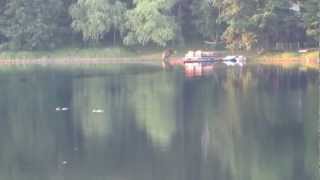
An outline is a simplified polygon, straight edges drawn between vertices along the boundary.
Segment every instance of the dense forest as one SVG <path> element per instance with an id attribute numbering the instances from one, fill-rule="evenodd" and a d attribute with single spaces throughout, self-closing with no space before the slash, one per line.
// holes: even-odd
<path id="1" fill-rule="evenodd" d="M 319 0 L 0 0 L 0 44 L 2 49 L 27 50 L 47 49 L 60 48 L 71 44 L 86 45 L 100 44 L 107 45 L 144 46 L 149 45 L 166 46 L 183 45 L 193 41 L 207 42 L 218 44 L 231 49 L 250 50 L 288 49 L 316 46 L 319 41 L 319 21 L 320 17 L 319 10 Z"/>

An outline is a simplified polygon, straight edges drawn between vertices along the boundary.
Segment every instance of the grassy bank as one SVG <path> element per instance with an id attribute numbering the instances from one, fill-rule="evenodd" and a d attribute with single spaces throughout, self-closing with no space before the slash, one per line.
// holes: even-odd
<path id="1" fill-rule="evenodd" d="M 255 56 L 256 62 L 259 63 L 273 65 L 280 65 L 286 67 L 290 67 L 294 66 L 301 65 L 304 67 L 311 68 L 319 68 L 319 64 L 318 60 L 319 56 L 319 51 L 313 51 L 309 52 L 305 52 L 303 53 L 295 52 L 288 52 L 266 53 L 262 55 L 259 55 Z"/>
<path id="2" fill-rule="evenodd" d="M 48 51 L 0 51 L 0 60 L 9 60 L 32 59 L 66 59 L 70 58 L 75 59 L 116 59 L 114 58 L 123 59 L 129 59 L 152 60 L 160 60 L 164 48 L 152 46 L 139 47 L 131 48 L 120 46 L 102 46 L 82 48 L 78 47 L 72 47 L 68 46 L 66 47 Z M 190 49 L 194 50 L 199 49 L 213 49 L 208 47 L 209 46 L 199 42 L 195 42 L 193 43 L 188 43 L 188 45 L 184 47 L 175 47 L 176 52 L 175 56 L 181 57 Z"/>
<path id="3" fill-rule="evenodd" d="M 0 52 L 0 60 L 18 60 L 45 60 L 49 62 L 71 60 L 75 60 L 72 62 L 77 62 L 81 63 L 81 60 L 90 61 L 98 64 L 101 60 L 108 61 L 117 62 L 122 60 L 134 62 L 135 60 L 144 61 L 160 61 L 163 48 L 149 47 L 131 49 L 123 47 L 102 47 L 88 48 L 69 47 L 50 51 L 4 51 Z M 279 65 L 287 67 L 302 65 L 309 68 L 319 68 L 318 61 L 319 51 L 314 51 L 312 52 L 307 52 L 303 53 L 295 52 L 272 52 L 266 53 L 262 55 L 258 55 L 254 53 L 250 53 L 238 52 L 235 54 L 243 54 L 249 58 L 249 63 L 255 63 Z M 207 47 L 198 44 L 188 45 L 190 46 L 184 47 L 176 48 L 177 54 L 176 52 L 175 56 L 181 57 L 190 49 L 196 50 L 197 49 L 207 49 Z M 226 54 L 230 54 L 227 51 Z"/>
<path id="4" fill-rule="evenodd" d="M 38 59 L 49 58 L 53 59 L 66 58 L 100 58 L 111 57 L 109 58 L 118 57 L 134 57 L 138 56 L 138 53 L 129 50 L 125 48 L 119 47 L 97 48 L 83 48 L 69 47 L 67 48 L 60 49 L 49 51 L 4 51 L 0 52 L 0 59 L 8 59 L 12 60 L 21 59 Z"/>

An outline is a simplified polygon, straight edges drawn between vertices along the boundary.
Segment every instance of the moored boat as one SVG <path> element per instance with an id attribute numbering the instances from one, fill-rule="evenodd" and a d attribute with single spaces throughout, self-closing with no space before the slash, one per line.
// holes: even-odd
<path id="1" fill-rule="evenodd" d="M 179 66 L 184 68 L 186 75 L 191 76 L 201 76 L 205 74 L 207 74 L 213 71 L 214 67 L 218 64 L 224 64 L 228 66 L 242 66 L 246 63 L 246 59 L 245 57 L 241 55 L 225 56 L 222 54 L 217 52 L 209 51 L 203 51 L 197 50 L 199 51 L 188 51 L 188 52 L 184 57 L 180 58 L 167 58 L 167 59 L 163 61 L 163 67 L 165 68 Z"/>

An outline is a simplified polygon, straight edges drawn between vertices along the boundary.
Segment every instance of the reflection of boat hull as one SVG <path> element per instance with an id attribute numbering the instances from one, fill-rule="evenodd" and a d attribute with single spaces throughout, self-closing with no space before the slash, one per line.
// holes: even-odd
<path id="1" fill-rule="evenodd" d="M 223 58 L 205 57 L 194 58 L 192 59 L 186 58 L 182 58 L 172 59 L 169 61 L 163 63 L 164 68 L 170 67 L 174 67 L 179 66 L 184 68 L 185 74 L 189 77 L 200 76 L 208 74 L 213 71 L 215 66 L 219 64 L 223 64 L 229 66 L 234 66 L 238 65 L 239 66 L 243 66 L 244 63 L 245 65 L 246 58 L 242 56 L 227 56 Z"/>
<path id="2" fill-rule="evenodd" d="M 206 58 L 194 60 L 187 59 L 187 61 L 185 58 L 181 58 L 179 59 L 171 59 L 171 60 L 167 62 L 163 62 L 163 64 L 162 64 L 164 68 L 177 67 L 182 67 L 184 70 L 186 76 L 191 77 L 202 76 L 206 74 L 208 74 L 213 71 L 214 67 L 214 66 L 218 61 L 219 60 L 208 58 Z"/>
<path id="3" fill-rule="evenodd" d="M 213 71 L 214 67 L 214 63 L 206 62 L 207 63 L 201 62 L 186 62 L 184 65 L 184 69 L 186 76 L 190 77 L 201 76 L 208 74 Z"/>

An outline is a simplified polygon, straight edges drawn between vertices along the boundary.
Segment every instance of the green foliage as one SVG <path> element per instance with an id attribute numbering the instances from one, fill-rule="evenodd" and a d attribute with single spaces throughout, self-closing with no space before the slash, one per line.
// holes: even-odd
<path id="1" fill-rule="evenodd" d="M 216 3 L 216 6 L 221 10 L 219 20 L 224 22 L 228 25 L 224 32 L 222 37 L 224 40 L 228 48 L 235 49 L 241 49 L 250 50 L 256 41 L 256 37 L 254 32 L 254 28 L 255 24 L 251 21 L 247 20 L 256 12 L 257 2 L 251 0 L 241 1 L 231 0 L 231 1 Z"/>
<path id="2" fill-rule="evenodd" d="M 72 25 L 73 29 L 77 32 L 81 32 L 82 36 L 85 41 L 89 40 L 98 41 L 102 39 L 106 33 L 110 32 L 112 29 L 117 30 L 123 32 L 124 26 L 123 28 L 124 20 L 124 13 L 127 7 L 122 2 L 118 1 L 112 2 L 109 0 L 94 0 L 96 1 L 88 0 L 80 0 L 76 2 L 78 3 L 73 4 L 70 9 L 70 13 L 73 19 Z"/>
<path id="3" fill-rule="evenodd" d="M 132 92 L 130 96 L 130 100 L 136 116 L 135 118 L 138 124 L 138 126 L 145 129 L 147 133 L 151 138 L 153 143 L 160 145 L 165 147 L 170 144 L 171 139 L 176 129 L 174 119 L 177 115 L 177 109 L 175 100 L 176 94 L 175 87 L 176 89 L 175 83 L 170 76 L 164 73 L 156 73 L 146 76 L 142 75 L 138 76 L 134 83 L 135 84 L 129 87 L 137 87 Z M 161 84 L 161 88 L 154 88 L 158 86 L 151 88 L 148 85 L 152 82 L 155 77 L 157 80 L 157 84 Z"/>
<path id="4" fill-rule="evenodd" d="M 12 49 L 22 49 L 26 50 L 54 48 L 63 43 L 93 42 L 95 44 L 102 44 L 110 42 L 118 42 L 128 45 L 156 45 L 162 47 L 178 42 L 182 44 L 202 40 L 214 41 L 225 44 L 227 48 L 244 50 L 261 49 L 277 49 L 279 44 L 283 47 L 290 48 L 290 44 L 298 44 L 300 48 L 305 44 L 315 44 L 320 36 L 319 29 L 319 0 L 292 1 L 287 0 L 179 0 L 0 0 L 0 47 L 8 47 Z"/>
<path id="5" fill-rule="evenodd" d="M 192 14 L 194 18 L 193 23 L 199 33 L 205 38 L 209 38 L 211 40 L 219 40 L 219 37 L 223 31 L 224 26 L 223 25 L 219 23 L 218 18 L 219 14 L 219 10 L 211 4 L 206 0 L 201 0 L 197 1 L 193 1 L 192 6 L 191 4 Z"/>
<path id="6" fill-rule="evenodd" d="M 152 42 L 161 46 L 165 46 L 170 41 L 175 39 L 176 34 L 177 30 L 177 26 L 174 20 L 174 17 L 169 15 L 169 11 L 173 4 L 171 0 L 134 0 L 135 7 L 127 12 L 127 20 L 128 20 L 126 24 L 129 31 L 127 35 L 124 40 L 125 44 L 140 44 L 145 45 L 148 43 Z"/>
<path id="7" fill-rule="evenodd" d="M 301 30 L 303 26 L 300 19 L 300 14 L 289 9 L 290 6 L 287 1 L 271 1 L 265 4 L 258 13 L 255 14 L 252 18 L 253 21 L 257 23 L 259 39 L 261 41 L 269 41 L 273 44 L 276 42 L 283 42 L 298 41 L 302 38 L 304 38 L 304 34 L 303 30 Z"/>
<path id="8" fill-rule="evenodd" d="M 304 11 L 303 15 L 303 19 L 307 27 L 307 33 L 313 37 L 316 38 L 320 36 L 320 4 L 318 0 L 306 0 L 303 5 Z"/>
<path id="9" fill-rule="evenodd" d="M 112 46 L 114 47 L 97 47 L 83 48 L 71 47 L 60 49 L 56 49 L 48 51 L 49 50 L 41 51 L 40 50 L 34 51 L 25 51 L 21 50 L 17 52 L 18 51 L 0 51 L 0 59 L 13 59 L 17 60 L 22 59 L 45 59 L 49 60 L 53 59 L 70 58 L 74 59 L 81 58 L 93 58 L 104 59 L 107 57 L 113 59 L 111 58 L 118 59 L 125 58 L 129 57 L 137 59 L 142 59 L 141 54 L 137 54 L 136 52 L 128 50 L 127 48 L 122 47 L 118 47 Z M 154 57 L 160 57 L 161 54 L 158 54 Z"/>
<path id="10" fill-rule="evenodd" d="M 4 12 L 7 2 L 6 0 L 0 0 L 0 17 L 4 16 Z M 5 40 L 5 38 L 3 32 L 2 33 L 0 29 L 0 43 Z M 0 22 L 0 28 L 1 26 L 1 20 Z"/>
<path id="11" fill-rule="evenodd" d="M 287 0 L 279 0 L 257 1 L 250 0 L 240 1 L 234 0 L 219 4 L 219 5 L 222 10 L 221 16 L 219 18 L 227 23 L 228 25 L 224 32 L 223 37 L 228 47 L 232 49 L 239 49 L 248 50 L 259 47 L 268 48 L 266 49 L 273 48 L 278 43 L 282 43 L 287 44 L 297 42 L 301 42 L 306 39 L 302 22 L 300 16 L 300 11 L 291 10 L 293 6 L 297 6 L 297 4 L 293 4 Z"/>
<path id="12" fill-rule="evenodd" d="M 63 9 L 61 0 L 12 0 L 8 1 L 4 10 L 3 15 L 0 20 L 0 32 L 10 40 L 9 47 L 13 49 L 26 49 L 30 50 L 35 49 L 42 49 L 51 48 L 55 48 L 58 42 L 58 38 L 61 32 L 61 28 L 58 23 L 60 13 Z"/>

